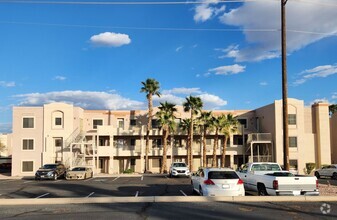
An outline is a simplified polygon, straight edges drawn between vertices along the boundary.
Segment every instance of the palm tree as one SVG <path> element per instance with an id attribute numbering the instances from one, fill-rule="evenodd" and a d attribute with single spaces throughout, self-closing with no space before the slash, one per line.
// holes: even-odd
<path id="1" fill-rule="evenodd" d="M 148 102 L 148 119 L 146 135 L 146 141 L 145 160 L 145 172 L 149 170 L 149 162 L 148 158 L 149 146 L 149 135 L 152 125 L 151 127 L 152 120 L 153 106 L 152 99 L 153 95 L 158 95 L 156 96 L 160 97 L 160 93 L 159 91 L 160 85 L 159 87 L 159 82 L 154 79 L 150 78 L 147 78 L 145 82 L 141 82 L 143 86 L 140 91 L 146 93 L 146 97 Z"/>
<path id="2" fill-rule="evenodd" d="M 220 131 L 224 136 L 223 137 L 223 141 L 221 161 L 221 167 L 225 167 L 225 161 L 227 142 L 228 138 L 230 138 L 231 134 L 236 133 L 238 130 L 239 123 L 237 119 L 231 114 L 226 114 L 228 115 L 221 114 L 223 115 L 219 116 L 221 118 L 220 123 L 221 126 Z"/>
<path id="3" fill-rule="evenodd" d="M 215 130 L 214 142 L 213 147 L 212 166 L 212 167 L 216 167 L 217 166 L 217 162 L 216 157 L 217 157 L 216 152 L 218 148 L 219 132 L 219 131 L 221 127 L 221 118 L 219 117 L 213 116 L 210 125 L 211 123 L 211 127 Z"/>
<path id="4" fill-rule="evenodd" d="M 163 131 L 163 158 L 162 162 L 161 173 L 167 173 L 167 140 L 170 133 L 174 130 L 175 126 L 175 118 L 174 114 L 177 110 L 175 107 L 175 105 L 171 103 L 166 102 L 164 103 L 160 103 L 159 110 L 156 114 L 158 120 L 160 125 L 160 127 Z"/>
<path id="5" fill-rule="evenodd" d="M 186 100 L 183 104 L 184 110 L 185 112 L 189 112 L 189 110 L 191 114 L 190 119 L 191 120 L 190 129 L 189 136 L 190 134 L 190 142 L 188 147 L 189 149 L 189 160 L 188 162 L 190 171 L 192 172 L 193 170 L 193 151 L 192 147 L 193 143 L 193 138 L 194 130 L 193 132 L 194 124 L 194 116 L 198 114 L 201 110 L 203 106 L 203 103 L 200 97 L 195 97 L 190 95 L 190 96 L 186 98 Z"/>
<path id="6" fill-rule="evenodd" d="M 188 146 L 190 146 L 190 130 L 191 120 L 189 119 L 183 119 L 179 124 L 179 128 L 183 131 L 187 133 L 186 143 L 187 153 L 187 161 L 191 160 L 190 159 L 190 150 Z"/>
<path id="7" fill-rule="evenodd" d="M 206 144 L 206 137 L 208 129 L 211 125 L 212 116 L 212 112 L 210 111 L 206 112 L 201 112 L 200 117 L 199 115 L 198 119 L 200 126 L 201 137 L 202 145 L 202 153 L 203 157 L 202 164 L 203 167 L 206 167 L 207 162 L 207 158 L 206 151 L 207 153 Z"/>

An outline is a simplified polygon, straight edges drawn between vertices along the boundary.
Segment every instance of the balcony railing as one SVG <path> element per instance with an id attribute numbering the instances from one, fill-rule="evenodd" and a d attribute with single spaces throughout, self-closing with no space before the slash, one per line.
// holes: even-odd
<path id="1" fill-rule="evenodd" d="M 267 142 L 272 141 L 272 135 L 269 133 L 250 133 L 252 134 L 248 134 L 248 138 L 247 142 L 250 143 L 255 141 L 255 142 L 259 141 L 263 142 Z"/>

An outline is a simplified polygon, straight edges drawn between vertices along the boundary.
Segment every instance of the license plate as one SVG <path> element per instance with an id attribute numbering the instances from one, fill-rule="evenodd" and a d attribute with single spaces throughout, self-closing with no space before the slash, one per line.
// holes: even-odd
<path id="1" fill-rule="evenodd" d="M 222 187 L 224 189 L 229 189 L 230 187 L 231 186 L 227 184 L 223 184 Z"/>
<path id="2" fill-rule="evenodd" d="M 301 195 L 301 191 L 293 191 L 293 195 Z"/>

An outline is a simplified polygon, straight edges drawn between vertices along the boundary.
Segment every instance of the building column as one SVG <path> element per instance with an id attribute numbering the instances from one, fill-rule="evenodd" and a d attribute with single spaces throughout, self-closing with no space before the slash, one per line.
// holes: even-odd
<path id="1" fill-rule="evenodd" d="M 234 163 L 234 155 L 230 155 L 230 167 L 234 169 L 235 169 L 234 166 L 235 166 Z"/>

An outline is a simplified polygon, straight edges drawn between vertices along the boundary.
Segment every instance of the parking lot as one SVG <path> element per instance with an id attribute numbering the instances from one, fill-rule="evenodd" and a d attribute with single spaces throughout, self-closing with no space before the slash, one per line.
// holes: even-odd
<path id="1" fill-rule="evenodd" d="M 0 180 L 0 199 L 13 198 L 60 198 L 95 197 L 120 196 L 122 197 L 139 196 L 189 196 L 193 195 L 189 178 L 169 178 L 165 175 L 143 175 L 145 176 L 129 177 L 109 177 L 99 178 L 99 177 L 83 180 L 78 180 L 68 181 L 64 179 L 60 179 L 55 181 L 51 180 L 36 181 L 32 179 L 12 179 Z"/>

